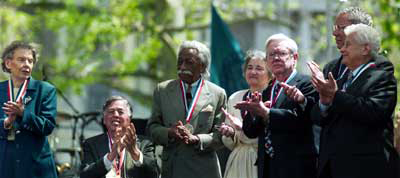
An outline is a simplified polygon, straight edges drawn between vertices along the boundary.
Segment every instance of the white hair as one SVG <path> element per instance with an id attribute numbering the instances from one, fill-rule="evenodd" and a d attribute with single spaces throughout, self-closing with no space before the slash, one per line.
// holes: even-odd
<path id="1" fill-rule="evenodd" d="M 366 44 L 370 45 L 372 55 L 376 55 L 378 52 L 380 48 L 380 44 L 381 40 L 380 35 L 373 27 L 363 24 L 352 24 L 354 25 L 347 26 L 344 30 L 345 35 L 348 36 L 354 33 L 354 39 L 357 44 Z"/>
<path id="2" fill-rule="evenodd" d="M 293 53 L 297 53 L 298 51 L 298 47 L 295 41 L 287 36 L 281 33 L 280 33 L 270 36 L 266 41 L 265 46 L 266 50 L 266 54 L 268 54 L 268 45 L 273 41 L 283 41 L 287 42 L 286 45 L 287 48 Z"/>
<path id="3" fill-rule="evenodd" d="M 198 56 L 205 67 L 205 69 L 203 73 L 201 74 L 204 79 L 208 79 L 210 77 L 210 73 L 209 71 L 210 69 L 211 57 L 209 48 L 205 45 L 197 41 L 193 40 L 194 41 L 185 41 L 180 45 L 179 49 L 178 54 L 184 49 L 190 48 L 195 49 L 198 51 Z"/>

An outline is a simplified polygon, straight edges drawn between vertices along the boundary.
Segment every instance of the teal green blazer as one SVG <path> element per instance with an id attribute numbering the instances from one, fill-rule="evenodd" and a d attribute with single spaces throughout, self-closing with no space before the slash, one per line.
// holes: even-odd
<path id="1" fill-rule="evenodd" d="M 4 120 L 7 116 L 0 107 L 0 177 L 10 177 L 7 170 L 3 170 L 7 167 L 13 166 L 15 171 L 15 177 L 46 178 L 50 178 L 57 177 L 56 169 L 52 153 L 48 142 L 47 137 L 53 130 L 56 126 L 57 100 L 55 87 L 48 83 L 47 82 L 35 80 L 31 78 L 28 86 L 26 96 L 22 99 L 25 105 L 25 109 L 22 117 L 18 117 L 14 123 L 15 131 L 15 160 L 5 160 L 5 151 L 9 146 L 6 139 L 9 130 L 4 129 Z M 2 106 L 8 99 L 7 93 L 8 81 L 4 81 L 0 83 L 0 105 Z"/>

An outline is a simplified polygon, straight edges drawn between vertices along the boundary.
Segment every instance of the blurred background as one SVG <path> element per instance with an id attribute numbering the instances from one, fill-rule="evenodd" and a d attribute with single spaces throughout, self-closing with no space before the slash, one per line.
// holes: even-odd
<path id="1" fill-rule="evenodd" d="M 211 80 L 226 89 L 228 95 L 235 91 L 246 87 L 242 78 L 241 66 L 245 52 L 249 49 L 259 49 L 264 51 L 265 40 L 272 34 L 283 33 L 295 39 L 299 46 L 300 58 L 297 69 L 307 74 L 306 61 L 313 60 L 322 66 L 340 55 L 331 32 L 338 11 L 350 6 L 359 6 L 373 16 L 374 25 L 382 34 L 382 53 L 396 65 L 395 76 L 399 78 L 400 61 L 397 59 L 400 54 L 400 0 L 245 0 L 72 0 L 0 0 L 0 51 L 14 40 L 22 40 L 34 42 L 40 50 L 39 60 L 34 69 L 33 78 L 49 81 L 58 88 L 58 109 L 57 128 L 49 139 L 56 154 L 57 161 L 61 164 L 69 163 L 72 169 L 76 169 L 80 160 L 80 143 L 83 139 L 102 133 L 101 120 L 101 107 L 105 100 L 111 95 L 121 95 L 128 98 L 134 107 L 134 117 L 142 128 L 150 116 L 153 90 L 158 82 L 177 77 L 176 72 L 177 49 L 183 40 L 196 40 L 206 43 L 212 50 L 213 62 Z M 0 71 L 0 80 L 8 80 L 8 74 Z"/>

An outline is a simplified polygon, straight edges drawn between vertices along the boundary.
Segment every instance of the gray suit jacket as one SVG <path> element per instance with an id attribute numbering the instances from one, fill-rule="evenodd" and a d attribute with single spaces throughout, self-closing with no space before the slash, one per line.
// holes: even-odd
<path id="1" fill-rule="evenodd" d="M 148 127 L 153 141 L 157 144 L 163 145 L 162 162 L 162 178 L 185 178 L 194 176 L 197 178 L 220 178 L 221 174 L 218 159 L 215 150 L 223 146 L 221 140 L 221 136 L 214 126 L 223 122 L 224 118 L 222 118 L 223 114 L 221 108 L 226 106 L 226 95 L 223 89 L 208 81 L 205 82 L 190 122 L 194 129 L 194 134 L 200 138 L 200 143 L 195 145 L 187 145 L 179 141 L 168 139 L 168 128 L 172 127 L 179 120 L 185 124 L 185 109 L 180 88 L 180 80 L 169 80 L 158 84 L 154 92 L 152 115 Z"/>

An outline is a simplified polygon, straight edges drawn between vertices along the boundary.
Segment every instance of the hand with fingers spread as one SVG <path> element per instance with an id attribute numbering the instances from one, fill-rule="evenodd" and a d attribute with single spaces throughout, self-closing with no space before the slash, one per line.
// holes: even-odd
<path id="1" fill-rule="evenodd" d="M 301 104 L 305 102 L 305 97 L 301 91 L 297 88 L 295 87 L 297 86 L 291 86 L 285 83 L 280 83 L 280 84 L 283 88 L 286 95 L 287 96 L 291 99 L 295 101 L 296 102 Z"/>
<path id="2" fill-rule="evenodd" d="M 242 121 L 238 118 L 229 113 L 228 113 L 226 109 L 222 108 L 222 110 L 226 118 L 230 121 L 230 126 L 231 124 L 234 128 L 238 129 L 241 129 L 242 127 Z"/>
<path id="3" fill-rule="evenodd" d="M 134 160 L 139 160 L 140 152 L 139 148 L 137 146 L 137 138 L 136 131 L 135 127 L 133 123 L 131 123 L 126 129 L 125 137 L 124 140 L 127 150 L 130 154 Z"/>

